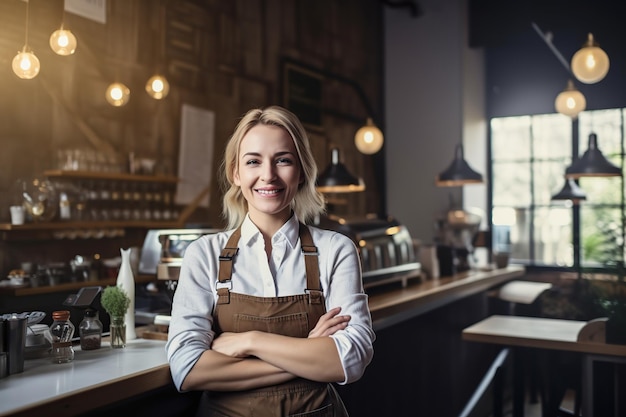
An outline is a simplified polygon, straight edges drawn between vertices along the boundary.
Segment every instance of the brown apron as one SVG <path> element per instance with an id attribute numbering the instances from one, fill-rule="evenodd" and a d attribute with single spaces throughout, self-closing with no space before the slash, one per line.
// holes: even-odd
<path id="1" fill-rule="evenodd" d="M 242 332 L 255 330 L 295 337 L 306 338 L 325 312 L 325 303 L 320 283 L 317 250 L 307 227 L 300 222 L 300 239 L 306 267 L 307 287 L 304 294 L 278 297 L 259 297 L 231 292 L 227 287 L 218 288 L 218 300 L 214 315 L 215 330 L 217 334 L 224 332 Z M 228 392 L 207 391 L 203 395 L 197 416 L 210 416 L 227 417 L 276 416 L 329 417 L 348 415 L 337 393 L 331 384 L 298 378 L 282 384 L 252 390 Z M 220 255 L 220 264 L 218 280 L 222 284 L 230 284 L 233 260 L 238 250 L 238 242 L 240 238 L 240 227 L 231 236 Z"/>

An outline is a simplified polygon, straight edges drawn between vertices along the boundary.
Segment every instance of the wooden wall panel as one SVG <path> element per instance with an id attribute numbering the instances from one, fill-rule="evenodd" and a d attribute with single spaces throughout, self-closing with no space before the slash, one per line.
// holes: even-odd
<path id="1" fill-rule="evenodd" d="M 11 71 L 11 60 L 24 43 L 26 2 L 20 0 L 1 0 L 0 5 L 0 144 L 0 222 L 8 222 L 12 185 L 19 179 L 42 174 L 43 170 L 56 167 L 57 150 L 76 148 L 96 150 L 125 162 L 129 151 L 141 156 L 157 158 L 159 171 L 176 174 L 177 170 L 181 105 L 187 103 L 216 112 L 216 145 L 214 166 L 219 166 L 224 146 L 238 119 L 248 108 L 281 103 L 281 59 L 286 57 L 354 81 L 361 86 L 382 123 L 382 3 L 378 0 L 159 0 L 107 0 L 107 23 L 103 24 L 63 11 L 63 0 L 30 0 L 28 42 L 41 61 L 41 73 L 33 80 L 20 80 Z M 321 172 L 329 162 L 330 146 L 340 146 L 349 170 L 367 180 L 367 192 L 347 197 L 351 204 L 339 208 L 339 214 L 356 215 L 381 211 L 384 207 L 384 190 L 371 177 L 385 168 L 372 157 L 359 154 L 353 143 L 353 134 L 370 114 L 350 84 L 323 76 L 322 125 L 312 133 L 313 150 Z M 77 54 L 69 57 L 58 57 L 48 47 L 48 36 L 63 22 L 78 38 Z M 145 82 L 158 69 L 162 70 L 171 83 L 170 95 L 163 101 L 154 101 L 144 91 Z M 105 88 L 115 80 L 124 82 L 131 90 L 131 101 L 122 108 L 112 108 L 104 99 Z M 195 214 L 194 220 L 216 226 L 221 225 L 221 191 L 214 181 L 209 211 Z"/>

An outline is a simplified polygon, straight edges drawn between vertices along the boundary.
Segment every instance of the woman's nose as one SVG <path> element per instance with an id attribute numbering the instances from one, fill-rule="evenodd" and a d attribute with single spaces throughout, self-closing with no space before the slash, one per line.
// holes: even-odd
<path id="1" fill-rule="evenodd" d="M 266 164 L 263 170 L 262 174 L 261 179 L 266 182 L 270 182 L 274 180 L 276 178 L 276 174 L 275 167 L 271 164 Z"/>

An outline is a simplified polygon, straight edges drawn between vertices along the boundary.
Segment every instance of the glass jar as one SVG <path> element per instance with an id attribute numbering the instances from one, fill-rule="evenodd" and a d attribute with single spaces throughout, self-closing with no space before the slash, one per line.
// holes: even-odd
<path id="1" fill-rule="evenodd" d="M 82 350 L 93 350 L 101 348 L 101 342 L 103 326 L 99 319 L 97 310 L 87 309 L 84 317 L 79 326 L 80 344 Z"/>
<path id="2" fill-rule="evenodd" d="M 126 345 L 126 330 L 125 317 L 123 316 L 112 315 L 110 322 L 110 330 L 111 348 L 124 348 Z"/>
<path id="3" fill-rule="evenodd" d="M 75 330 L 74 326 L 70 320 L 70 312 L 66 310 L 54 311 L 52 314 L 53 322 L 50 328 L 50 333 L 52 341 L 52 346 L 51 355 L 53 363 L 64 363 L 71 362 L 74 358 L 74 352 L 71 341 Z"/>

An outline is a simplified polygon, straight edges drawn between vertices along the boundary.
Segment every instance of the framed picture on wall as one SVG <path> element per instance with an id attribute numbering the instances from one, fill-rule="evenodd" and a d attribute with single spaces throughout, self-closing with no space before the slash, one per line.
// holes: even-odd
<path id="1" fill-rule="evenodd" d="M 282 76 L 281 80 L 282 94 L 282 105 L 298 116 L 305 127 L 311 129 L 318 130 L 322 130 L 322 96 L 323 76 L 298 65 L 292 62 L 282 62 Z"/>

